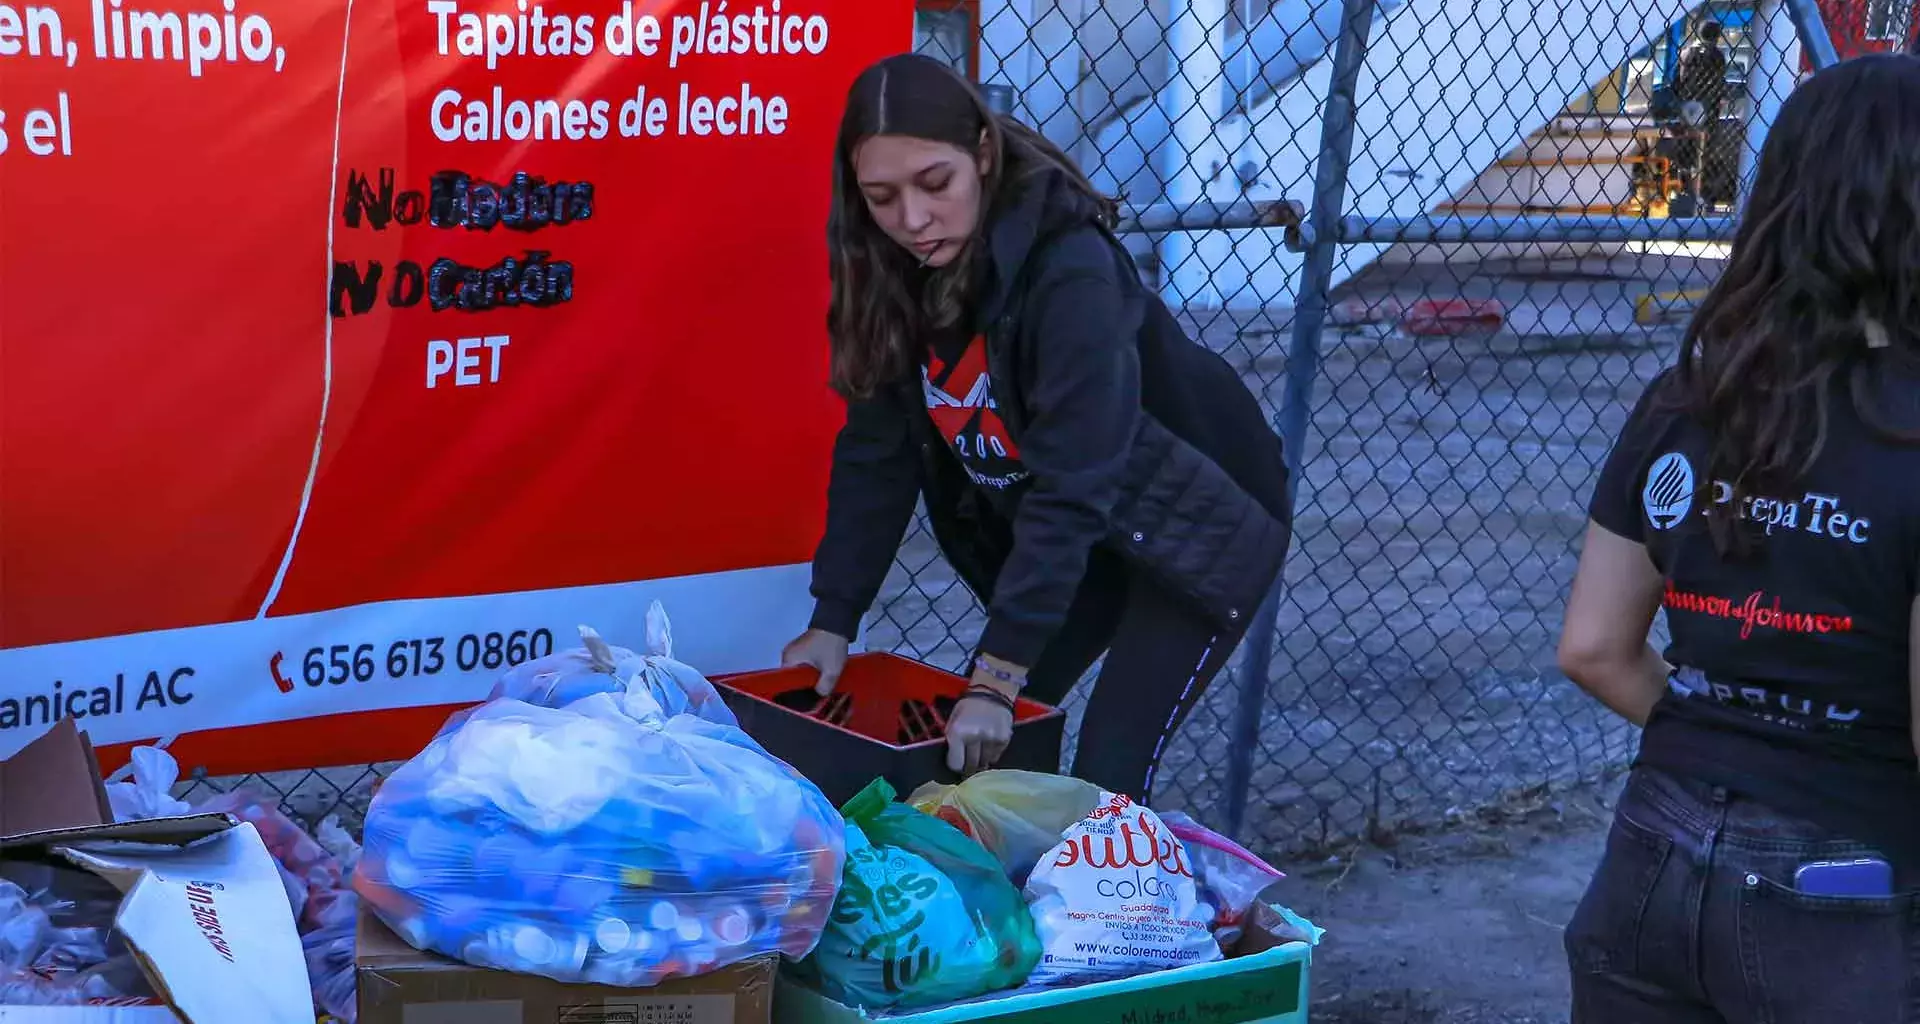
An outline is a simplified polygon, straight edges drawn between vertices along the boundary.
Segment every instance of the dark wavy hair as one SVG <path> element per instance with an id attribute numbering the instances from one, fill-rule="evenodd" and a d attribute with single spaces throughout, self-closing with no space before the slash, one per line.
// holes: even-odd
<path id="1" fill-rule="evenodd" d="M 906 53 L 881 60 L 861 73 L 849 90 L 835 148 L 832 198 L 828 224 L 831 290 L 828 326 L 831 343 L 831 384 L 844 398 L 863 398 L 909 371 L 929 330 L 952 326 L 964 316 L 986 261 L 982 240 L 994 210 L 1010 200 L 1025 181 L 1038 174 L 1056 171 L 1089 200 L 1095 214 L 1111 227 L 1116 218 L 1117 204 L 1100 193 L 1062 149 L 1031 128 L 994 113 L 972 84 L 937 59 Z M 885 235 L 873 220 L 852 163 L 859 144 L 880 134 L 942 142 L 982 156 L 989 167 L 981 188 L 983 209 L 973 239 L 949 265 L 925 273 L 907 250 Z"/>
<path id="2" fill-rule="evenodd" d="M 1728 482 L 1732 500 L 1708 503 L 1709 528 L 1722 555 L 1750 552 L 1752 539 L 1738 526 L 1745 497 L 1790 488 L 1806 474 L 1826 446 L 1832 401 L 1843 396 L 1872 429 L 1906 443 L 1920 439 L 1890 427 L 1879 413 L 1875 392 L 1896 371 L 1909 373 L 1920 350 L 1920 58 L 1894 53 L 1852 59 L 1817 74 L 1787 99 L 1766 138 L 1752 192 L 1726 268 L 1703 301 L 1684 338 L 1671 397 L 1705 427 L 1710 437 L 1706 480 Z"/>

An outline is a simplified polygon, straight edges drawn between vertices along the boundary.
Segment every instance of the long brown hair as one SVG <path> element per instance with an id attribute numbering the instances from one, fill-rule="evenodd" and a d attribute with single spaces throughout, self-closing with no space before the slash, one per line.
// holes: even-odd
<path id="1" fill-rule="evenodd" d="M 1031 128 L 995 114 L 972 84 L 936 59 L 906 53 L 882 60 L 861 73 L 849 90 L 836 144 L 828 237 L 832 293 L 828 316 L 832 387 L 846 398 L 863 398 L 906 373 L 928 330 L 952 326 L 964 317 L 986 259 L 982 242 L 993 212 L 1011 198 L 1023 182 L 1037 174 L 1056 171 L 1093 203 L 1095 214 L 1112 227 L 1116 205 L 1099 192 L 1062 149 Z M 948 144 L 982 157 L 988 167 L 981 189 L 982 209 L 973 239 L 950 265 L 925 274 L 906 250 L 883 233 L 871 216 L 852 162 L 859 144 L 877 135 L 905 136 Z"/>
<path id="2" fill-rule="evenodd" d="M 1915 439 L 1883 424 L 1874 406 L 1875 381 L 1920 353 L 1920 60 L 1904 54 L 1856 58 L 1819 73 L 1787 99 L 1767 136 L 1751 196 L 1726 269 L 1703 301 L 1682 345 L 1673 397 L 1704 426 L 1711 439 L 1703 488 L 1721 480 L 1731 486 L 1731 500 L 1708 502 L 1709 528 L 1722 555 L 1749 552 L 1752 539 L 1739 527 L 1745 498 L 1791 488 L 1806 474 L 1827 444 L 1831 401 L 1843 383 L 1846 397 L 1869 427 L 1906 442 Z"/>

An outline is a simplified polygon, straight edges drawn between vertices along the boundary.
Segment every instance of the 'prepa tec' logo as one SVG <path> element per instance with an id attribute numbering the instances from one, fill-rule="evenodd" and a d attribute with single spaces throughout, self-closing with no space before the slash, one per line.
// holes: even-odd
<path id="1" fill-rule="evenodd" d="M 1695 476 L 1692 466 L 1685 456 L 1678 452 L 1670 452 L 1656 460 L 1648 471 L 1647 482 L 1642 494 L 1643 506 L 1650 522 L 1656 530 L 1669 530 L 1680 523 L 1692 509 L 1695 490 Z"/>

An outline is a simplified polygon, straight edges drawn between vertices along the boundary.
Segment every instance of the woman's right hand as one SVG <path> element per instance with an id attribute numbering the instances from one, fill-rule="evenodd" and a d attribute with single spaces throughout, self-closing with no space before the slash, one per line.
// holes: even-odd
<path id="1" fill-rule="evenodd" d="M 819 671 L 819 680 L 815 688 L 820 695 L 826 696 L 834 691 L 848 661 L 850 643 L 846 638 L 818 629 L 810 629 L 788 644 L 783 652 L 781 663 L 783 668 L 807 666 Z"/>

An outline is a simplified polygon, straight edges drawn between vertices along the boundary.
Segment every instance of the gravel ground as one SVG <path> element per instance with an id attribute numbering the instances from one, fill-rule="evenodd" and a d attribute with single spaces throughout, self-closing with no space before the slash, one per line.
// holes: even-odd
<path id="1" fill-rule="evenodd" d="M 1358 847 L 1323 860 L 1289 865 L 1288 896 L 1294 908 L 1329 930 L 1315 957 L 1311 1016 L 1315 1024 L 1563 1024 L 1568 1018 L 1568 979 L 1561 938 L 1599 858 L 1610 813 L 1607 797 L 1618 788 L 1611 784 L 1561 796 L 1534 793 L 1482 812 L 1438 834 L 1407 836 L 1390 848 Z"/>

